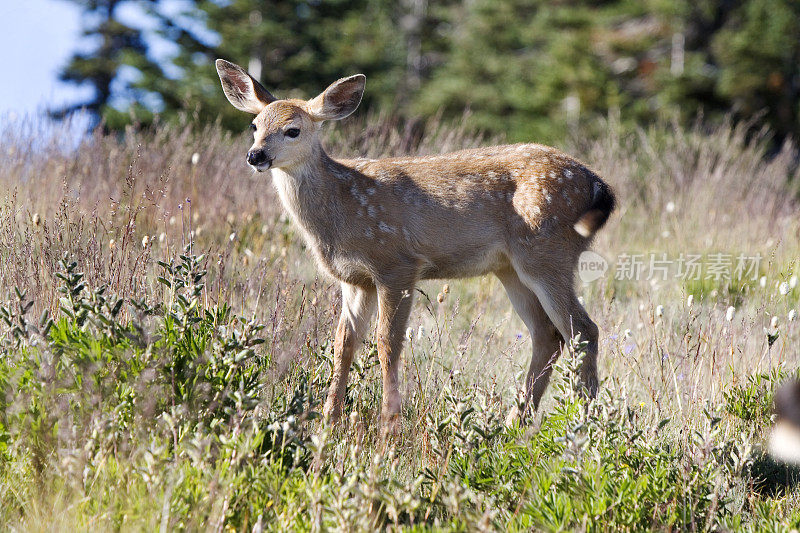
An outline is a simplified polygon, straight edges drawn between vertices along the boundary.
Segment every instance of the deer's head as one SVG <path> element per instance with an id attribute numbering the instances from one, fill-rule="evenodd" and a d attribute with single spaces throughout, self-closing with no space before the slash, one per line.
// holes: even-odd
<path id="1" fill-rule="evenodd" d="M 364 91 L 366 78 L 362 73 L 338 80 L 312 100 L 277 99 L 242 68 L 225 60 L 217 59 L 216 66 L 225 95 L 232 105 L 239 110 L 256 115 L 251 125 L 255 141 L 247 153 L 246 162 L 258 171 L 264 171 L 273 168 L 290 168 L 307 160 L 319 142 L 319 134 L 321 123 L 326 120 L 339 120 L 353 113 L 360 103 Z"/>

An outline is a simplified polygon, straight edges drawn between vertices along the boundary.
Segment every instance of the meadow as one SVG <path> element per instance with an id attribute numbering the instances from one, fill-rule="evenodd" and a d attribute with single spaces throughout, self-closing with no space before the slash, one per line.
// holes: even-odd
<path id="1" fill-rule="evenodd" d="M 800 527 L 799 470 L 773 461 L 765 452 L 775 387 L 796 372 L 800 350 L 800 223 L 798 151 L 790 142 L 776 150 L 767 133 L 731 125 L 681 127 L 667 122 L 636 130 L 621 127 L 612 117 L 588 131 L 573 131 L 561 148 L 591 166 L 615 188 L 620 206 L 592 246 L 610 265 L 604 276 L 587 283 L 576 280 L 586 307 L 601 329 L 600 394 L 588 404 L 578 390 L 576 357 L 568 350 L 560 360 L 542 406 L 527 426 L 504 427 L 530 360 L 530 339 L 496 279 L 424 282 L 417 292 L 403 357 L 403 409 L 399 436 L 385 443 L 379 434 L 380 381 L 374 342 L 360 348 L 350 379 L 342 424 L 324 426 L 319 415 L 331 368 L 332 336 L 339 304 L 338 285 L 319 275 L 296 230 L 283 213 L 268 178 L 245 167 L 246 137 L 179 124 L 109 135 L 98 132 L 73 149 L 68 131 L 21 119 L 4 121 L 0 137 L 0 515 L 4 531 L 114 530 L 307 531 L 348 530 L 782 530 Z M 332 155 L 372 157 L 436 153 L 503 141 L 434 120 L 415 128 L 384 115 L 364 114 L 327 129 L 326 147 Z"/>

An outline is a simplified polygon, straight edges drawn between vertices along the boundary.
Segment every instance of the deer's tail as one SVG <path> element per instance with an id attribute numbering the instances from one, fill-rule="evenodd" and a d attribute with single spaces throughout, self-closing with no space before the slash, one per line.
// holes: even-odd
<path id="1" fill-rule="evenodd" d="M 616 206 L 616 199 L 614 194 L 610 187 L 604 182 L 598 178 L 593 182 L 591 199 L 587 208 L 575 223 L 573 227 L 578 234 L 585 238 L 591 238 L 606 222 Z"/>

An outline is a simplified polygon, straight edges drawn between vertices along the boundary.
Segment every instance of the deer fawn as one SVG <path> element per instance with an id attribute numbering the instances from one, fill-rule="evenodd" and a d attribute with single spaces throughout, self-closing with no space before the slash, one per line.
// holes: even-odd
<path id="1" fill-rule="evenodd" d="M 383 381 L 382 420 L 385 428 L 395 428 L 401 408 L 398 374 L 404 332 L 416 283 L 421 279 L 460 278 L 494 273 L 501 281 L 512 304 L 532 335 L 533 353 L 523 396 L 508 418 L 524 417 L 530 403 L 535 410 L 548 382 L 551 365 L 567 341 L 577 333 L 586 342 L 581 378 L 591 397 L 598 387 L 597 372 L 598 330 L 573 292 L 574 273 L 578 258 L 615 207 L 615 198 L 609 186 L 583 164 L 552 148 L 536 144 L 487 147 L 428 157 L 339 160 L 329 157 L 320 143 L 321 122 L 346 118 L 359 106 L 365 86 L 365 76 L 360 74 L 338 80 L 312 100 L 278 100 L 238 65 L 217 59 L 216 66 L 225 94 L 233 107 L 256 116 L 252 124 L 254 142 L 247 154 L 247 163 L 260 172 L 270 170 L 281 202 L 301 231 L 320 268 L 341 282 L 342 310 L 335 336 L 333 376 L 324 408 L 326 420 L 340 418 L 350 365 L 357 345 L 365 334 L 378 304 L 377 343 Z"/>

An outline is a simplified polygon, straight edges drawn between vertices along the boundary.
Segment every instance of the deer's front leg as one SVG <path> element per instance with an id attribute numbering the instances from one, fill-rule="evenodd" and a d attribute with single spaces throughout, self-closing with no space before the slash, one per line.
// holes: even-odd
<path id="1" fill-rule="evenodd" d="M 403 345 L 403 335 L 411 308 L 413 285 L 406 289 L 399 289 L 382 286 L 378 286 L 378 302 L 379 306 L 378 315 L 377 340 L 378 353 L 382 371 L 383 389 L 383 395 L 381 416 L 385 432 L 392 433 L 397 429 L 401 406 L 401 397 L 399 391 L 399 375 L 400 357 Z"/>
<path id="2" fill-rule="evenodd" d="M 364 288 L 342 283 L 342 309 L 336 332 L 334 344 L 334 358 L 331 381 L 323 412 L 326 420 L 333 422 L 339 419 L 341 415 L 345 397 L 347 381 L 356 346 L 363 339 L 375 309 L 376 291 L 374 287 Z"/>

